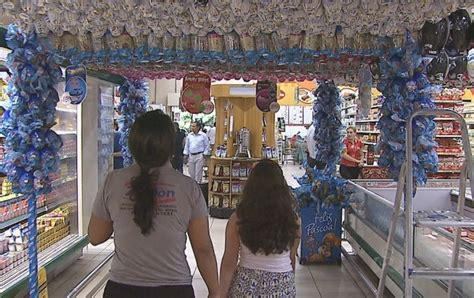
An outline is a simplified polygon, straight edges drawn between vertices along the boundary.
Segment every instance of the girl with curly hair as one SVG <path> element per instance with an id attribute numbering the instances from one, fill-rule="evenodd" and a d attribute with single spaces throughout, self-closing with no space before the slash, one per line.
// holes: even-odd
<path id="1" fill-rule="evenodd" d="M 247 181 L 242 195 L 242 199 L 236 210 L 227 223 L 226 232 L 225 250 L 220 269 L 220 291 L 221 297 L 292 297 L 296 296 L 294 268 L 296 252 L 300 237 L 300 221 L 295 211 L 295 202 L 290 192 L 281 169 L 277 163 L 268 159 L 264 159 L 255 165 Z"/>

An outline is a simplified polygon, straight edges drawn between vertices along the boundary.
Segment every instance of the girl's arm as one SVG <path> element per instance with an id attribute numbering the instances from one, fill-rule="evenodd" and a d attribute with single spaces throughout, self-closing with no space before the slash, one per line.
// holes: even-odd
<path id="1" fill-rule="evenodd" d="M 296 255 L 297 251 L 301 238 L 301 221 L 299 217 L 298 216 L 297 221 L 298 227 L 295 239 L 291 249 L 290 254 L 291 264 L 293 269 L 293 273 L 295 271 L 296 259 Z"/>
<path id="2" fill-rule="evenodd" d="M 197 266 L 209 291 L 209 297 L 219 297 L 218 275 L 216 258 L 213 246 L 209 233 L 209 226 L 208 217 L 207 216 L 194 219 L 189 222 L 188 233 L 194 254 L 197 262 Z"/>
<path id="3" fill-rule="evenodd" d="M 234 273 L 237 267 L 239 252 L 239 246 L 240 248 L 237 221 L 237 217 L 234 212 L 227 223 L 226 232 L 225 247 L 225 251 L 222 259 L 220 271 L 220 297 L 227 297 L 228 293 Z"/>

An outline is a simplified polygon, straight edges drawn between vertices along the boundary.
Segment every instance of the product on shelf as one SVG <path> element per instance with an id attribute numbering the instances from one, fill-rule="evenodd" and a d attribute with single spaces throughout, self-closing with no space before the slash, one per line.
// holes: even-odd
<path id="1" fill-rule="evenodd" d="M 12 270 L 22 263 L 27 261 L 28 256 L 26 249 L 28 244 L 27 233 L 27 224 L 25 223 L 10 228 L 0 234 L 0 276 Z M 51 212 L 49 214 L 38 217 L 37 222 L 38 229 L 37 242 L 38 251 L 40 252 L 54 244 L 69 235 L 70 229 L 70 216 L 72 205 L 65 205 L 65 206 L 55 209 Z"/>

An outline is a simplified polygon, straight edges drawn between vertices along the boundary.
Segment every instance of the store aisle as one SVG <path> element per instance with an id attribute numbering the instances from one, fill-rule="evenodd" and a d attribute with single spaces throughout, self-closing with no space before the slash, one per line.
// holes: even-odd
<path id="1" fill-rule="evenodd" d="M 296 279 L 297 297 L 310 297 L 314 298 L 323 297 L 333 298 L 344 297 L 358 298 L 361 297 L 370 297 L 367 290 L 355 273 L 346 268 L 346 262 L 343 261 L 343 265 L 307 265 L 303 266 L 297 263 L 296 272 Z M 113 242 L 110 240 L 105 243 L 97 247 L 89 247 L 85 249 L 83 257 L 70 266 L 58 277 L 48 284 L 50 297 L 65 297 L 70 290 L 78 283 L 113 250 Z M 225 241 L 225 229 L 227 220 L 210 218 L 210 230 L 219 266 L 224 251 Z M 196 263 L 191 247 L 187 246 L 186 252 L 193 277 L 193 284 L 197 298 L 207 297 L 207 290 L 204 282 L 197 268 Z M 304 171 L 297 166 L 289 165 L 284 167 L 285 176 L 290 186 L 298 186 L 292 176 L 301 176 Z M 89 288 L 101 288 L 101 284 L 90 285 Z M 102 292 L 100 290 L 95 297 L 102 297 Z M 102 279 L 98 279 L 97 283 Z"/>

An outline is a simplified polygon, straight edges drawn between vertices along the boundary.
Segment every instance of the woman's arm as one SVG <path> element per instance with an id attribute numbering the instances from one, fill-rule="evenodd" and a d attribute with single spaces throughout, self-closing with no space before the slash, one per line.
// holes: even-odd
<path id="1" fill-rule="evenodd" d="M 240 244 L 239 243 L 239 239 L 237 223 L 237 217 L 234 212 L 230 218 L 227 224 L 226 230 L 225 247 L 225 251 L 222 259 L 220 271 L 220 293 L 221 297 L 227 297 L 228 293 L 234 273 L 237 267 L 239 251 Z"/>
<path id="2" fill-rule="evenodd" d="M 92 213 L 88 227 L 88 235 L 90 243 L 95 246 L 101 244 L 109 239 L 113 232 L 113 224 L 111 221 L 105 220 L 96 216 Z"/>
<path id="3" fill-rule="evenodd" d="M 301 221 L 299 217 L 298 216 L 297 221 L 298 227 L 295 240 L 294 241 L 293 245 L 290 252 L 291 266 L 292 264 L 293 271 L 295 271 L 296 261 L 296 255 L 297 251 L 301 238 Z"/>
<path id="4" fill-rule="evenodd" d="M 219 297 L 219 293 L 218 274 L 216 257 L 209 233 L 209 228 L 208 217 L 206 216 L 194 219 L 190 221 L 188 231 L 189 236 L 193 251 L 197 262 L 197 266 L 207 286 L 209 293 L 209 297 Z"/>
<path id="5" fill-rule="evenodd" d="M 348 154 L 347 153 L 345 149 L 343 149 L 341 157 L 345 159 L 352 162 L 360 163 L 362 161 L 360 160 L 359 160 L 353 157 Z"/>

